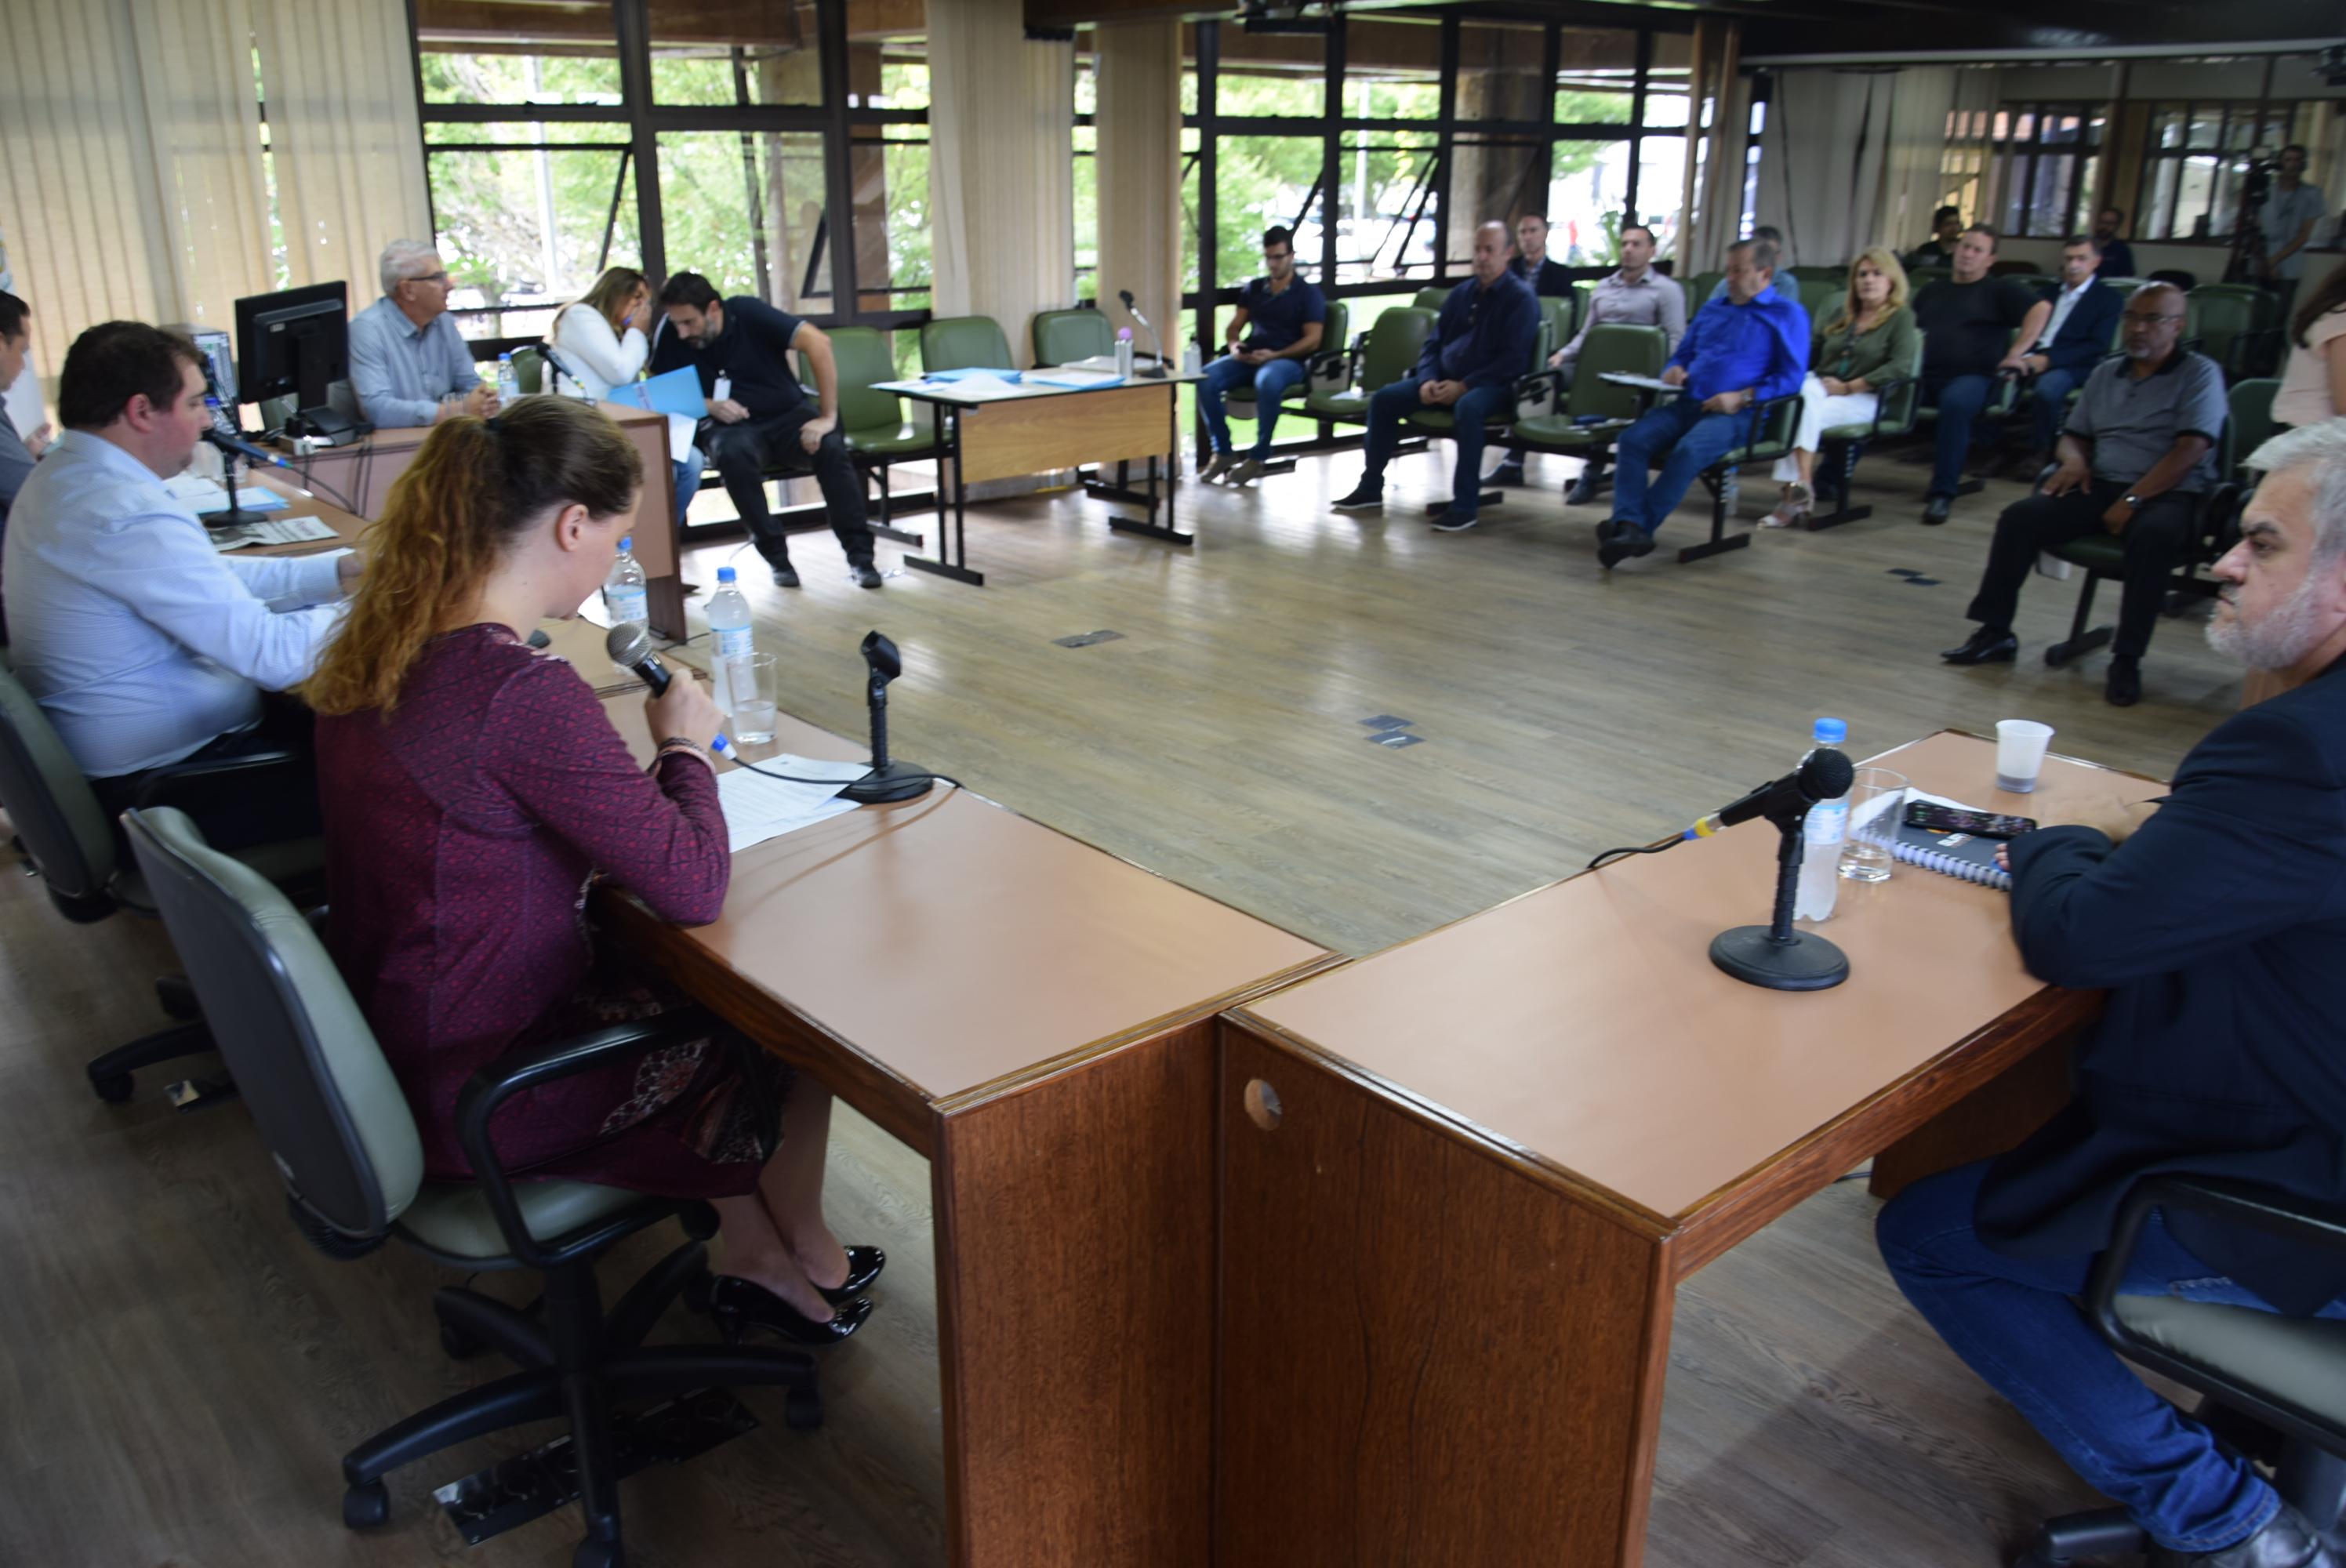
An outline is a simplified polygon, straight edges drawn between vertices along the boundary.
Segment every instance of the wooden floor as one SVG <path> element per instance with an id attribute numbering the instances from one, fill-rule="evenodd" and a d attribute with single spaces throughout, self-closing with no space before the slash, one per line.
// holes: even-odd
<path id="1" fill-rule="evenodd" d="M 1933 656 L 1956 640 L 2003 485 L 1938 530 L 1917 526 L 1923 470 L 1877 457 L 1865 475 L 1879 517 L 1825 535 L 1763 535 L 1749 551 L 1682 568 L 1660 554 L 1602 577 L 1591 558 L 1592 510 L 1560 505 L 1561 463 L 1463 536 L 1431 535 L 1421 508 L 1440 494 L 1440 457 L 1402 459 L 1383 518 L 1329 514 L 1359 460 L 1340 454 L 1249 493 L 1185 491 L 1193 551 L 1110 533 L 1096 503 L 1048 496 L 989 507 L 969 536 L 984 590 L 907 573 L 875 595 L 852 586 L 826 535 L 793 544 L 808 588 L 786 595 L 744 571 L 763 644 L 782 652 L 787 708 L 851 733 L 862 726 L 857 638 L 881 626 L 906 654 L 892 711 L 896 749 L 1031 816 L 1334 947 L 1362 953 L 1556 878 L 1611 844 L 1647 841 L 1790 765 L 1818 712 L 1847 717 L 1856 750 L 2019 714 L 2053 722 L 2065 752 L 2161 774 L 2237 700 L 2237 684 L 2186 620 L 2162 626 L 2135 710 L 2100 702 L 2101 664 L 2052 672 L 2035 659 L 2066 622 L 2074 587 L 2033 581 L 2019 627 L 2030 655 L 2018 667 L 1954 672 Z M 363 1539 L 340 1526 L 338 1453 L 383 1423 L 499 1369 L 441 1356 L 426 1299 L 450 1276 L 395 1247 L 352 1264 L 311 1253 L 286 1225 L 279 1186 L 239 1107 L 174 1115 L 148 1073 L 132 1106 L 100 1106 L 80 1077 L 87 1056 L 160 1023 L 145 978 L 174 965 L 158 931 L 128 918 L 70 927 L 30 881 L 10 877 L 0 897 L 0 1563 L 43 1568 L 313 1568 L 334 1563 L 564 1564 L 574 1528 L 560 1515 L 468 1551 L 427 1492 L 532 1440 L 480 1442 L 394 1477 L 393 1525 Z M 1682 1289 L 1647 1561 L 1656 1567 L 1988 1568 L 2031 1520 L 2090 1500 L 2035 1435 L 1953 1359 L 1887 1285 L 1871 1245 L 1872 1200 L 1849 1182 L 1801 1207 Z M 941 1563 L 942 1481 L 926 1166 L 858 1117 L 843 1114 L 834 1139 L 830 1206 L 838 1230 L 892 1255 L 872 1326 L 826 1358 L 827 1426 L 800 1436 L 758 1392 L 763 1431 L 625 1487 L 632 1561 L 647 1568 Z M 1370 744 L 1362 718 L 1412 718 L 1424 743 L 1396 750 Z M 1071 650 L 1051 639 L 1106 629 L 1120 639 Z"/>

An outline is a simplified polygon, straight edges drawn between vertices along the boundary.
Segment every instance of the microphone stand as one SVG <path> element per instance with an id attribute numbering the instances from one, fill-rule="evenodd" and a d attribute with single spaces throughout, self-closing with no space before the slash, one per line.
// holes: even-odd
<path id="1" fill-rule="evenodd" d="M 892 759 L 888 756 L 886 689 L 890 677 L 875 662 L 871 667 L 867 691 L 871 733 L 872 769 L 867 775 L 838 790 L 839 798 L 861 803 L 884 803 L 914 799 L 932 789 L 934 776 L 919 768 Z"/>
<path id="2" fill-rule="evenodd" d="M 1780 832 L 1777 886 L 1771 924 L 1734 927 L 1715 936 L 1709 949 L 1710 959 L 1719 970 L 1749 984 L 1782 991 L 1817 991 L 1833 987 L 1847 980 L 1851 970 L 1846 956 L 1835 944 L 1811 932 L 1796 930 L 1793 923 L 1800 871 L 1804 853 L 1806 806 L 1769 815 Z"/>
<path id="3" fill-rule="evenodd" d="M 1136 368 L 1135 379 L 1164 379 L 1168 376 L 1161 338 L 1146 316 L 1137 310 L 1131 291 L 1120 291 L 1120 298 L 1127 311 L 1137 322 L 1150 332 L 1155 363 L 1144 368 Z"/>
<path id="4" fill-rule="evenodd" d="M 226 533 L 264 521 L 264 513 L 243 509 L 238 500 L 237 467 L 242 457 L 232 450 L 223 447 L 221 451 L 223 462 L 223 482 L 228 504 L 224 511 L 203 514 L 201 520 L 208 530 L 217 533 Z"/>

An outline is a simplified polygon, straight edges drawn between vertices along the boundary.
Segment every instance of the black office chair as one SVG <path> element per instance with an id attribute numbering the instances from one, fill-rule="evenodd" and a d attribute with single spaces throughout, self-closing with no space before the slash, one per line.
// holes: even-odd
<path id="1" fill-rule="evenodd" d="M 15 829 L 17 855 L 41 878 L 56 909 L 75 923 L 93 923 L 123 910 L 150 917 L 157 911 L 136 868 L 122 864 L 117 840 L 89 782 L 38 706 L 10 669 L 0 668 L 0 802 Z M 87 1065 L 94 1091 L 107 1103 L 125 1103 L 133 1093 L 135 1070 L 210 1051 L 213 1042 L 184 978 L 166 975 L 155 983 L 166 1015 L 184 1022 L 108 1051 Z M 200 813 L 208 801 L 252 787 L 260 775 L 300 763 L 284 752 L 182 764 L 158 770 L 143 789 L 142 803 L 172 803 Z M 236 857 L 272 881 L 299 886 L 316 882 L 323 864 L 323 841 L 314 837 L 256 846 Z"/>
<path id="2" fill-rule="evenodd" d="M 711 1207 L 574 1180 L 514 1181 L 498 1159 L 492 1121 L 515 1095 L 618 1059 L 712 1035 L 751 1049 L 693 1008 L 511 1052 L 473 1077 L 457 1102 L 458 1134 L 477 1178 L 470 1183 L 425 1180 L 422 1141 L 400 1085 L 318 935 L 278 890 L 246 866 L 209 848 L 189 817 L 167 807 L 125 813 L 125 832 L 284 1185 L 295 1226 L 314 1247 L 339 1259 L 365 1256 L 393 1236 L 446 1266 L 468 1272 L 532 1268 L 544 1276 L 543 1321 L 465 1288 L 434 1293 L 444 1347 L 454 1355 L 494 1347 L 523 1369 L 447 1398 L 362 1443 L 342 1459 L 344 1523 L 366 1529 L 388 1519 L 386 1472 L 473 1437 L 566 1415 L 573 1466 L 570 1495 L 581 1499 L 587 1534 L 573 1553 L 574 1568 L 611 1568 L 623 1563 L 617 1483 L 646 1445 L 612 1407 L 737 1384 L 785 1386 L 789 1425 L 811 1429 L 821 1418 L 811 1358 L 794 1350 L 642 1346 L 668 1305 L 708 1278 L 704 1240 L 717 1230 Z M 605 1312 L 594 1265 L 615 1243 L 676 1216 L 688 1236 Z"/>
<path id="3" fill-rule="evenodd" d="M 2318 1215 L 2250 1188 L 2198 1178 L 2161 1176 L 2138 1184 L 2127 1196 L 2111 1246 L 2097 1262 L 2087 1288 L 2086 1309 L 2104 1338 L 2128 1360 L 2201 1393 L 2198 1417 L 2252 1458 L 2273 1462 L 2276 1490 L 2339 1546 L 2336 1526 L 2346 1507 L 2346 1322 L 2288 1318 L 2247 1308 L 2196 1303 L 2172 1296 L 2134 1297 L 2117 1293 L 2145 1226 L 2154 1211 L 2192 1211 L 2329 1252 L 2346 1252 L 2346 1215 Z M 2114 1509 L 2059 1517 L 2045 1523 L 2014 1568 L 2054 1568 L 2101 1556 L 2146 1553 L 2153 1544 L 2123 1509 Z"/>

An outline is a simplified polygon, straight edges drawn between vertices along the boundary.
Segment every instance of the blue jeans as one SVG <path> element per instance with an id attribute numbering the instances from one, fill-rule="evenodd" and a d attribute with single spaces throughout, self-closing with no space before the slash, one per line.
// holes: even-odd
<path id="1" fill-rule="evenodd" d="M 2034 447 L 2048 453 L 2055 449 L 2066 416 L 2068 393 L 2081 383 L 2084 376 L 2067 370 L 2055 368 L 2048 370 L 2034 381 Z"/>
<path id="2" fill-rule="evenodd" d="M 2247 1461 L 2223 1450 L 2209 1432 L 2146 1386 L 2100 1338 L 2073 1298 L 2085 1291 L 2095 1255 L 2015 1258 L 1986 1247 L 1974 1234 L 1974 1202 L 1988 1164 L 1982 1162 L 1931 1176 L 1901 1193 L 1879 1215 L 1876 1232 L 1883 1257 L 1901 1289 L 1956 1354 L 2017 1409 L 2086 1481 L 2122 1505 L 2159 1544 L 2185 1553 L 2212 1553 L 2237 1544 L 2266 1527 L 2279 1508 L 2279 1496 Z M 2187 1299 L 2272 1310 L 2261 1298 L 2221 1276 L 2175 1241 L 2156 1217 L 2145 1229 L 2123 1286 L 2126 1295 L 2171 1294 Z M 2346 1303 L 2332 1303 L 2320 1317 L 2346 1317 Z"/>
<path id="3" fill-rule="evenodd" d="M 698 492 L 706 460 L 704 453 L 697 444 L 688 447 L 687 458 L 671 463 L 675 484 L 674 515 L 679 528 L 687 520 L 690 503 Z"/>
<path id="4" fill-rule="evenodd" d="M 1977 419 L 1990 399 L 1995 383 L 1989 376 L 1974 374 L 1953 377 L 1939 388 L 1934 397 L 1927 394 L 1925 400 L 1937 409 L 1935 463 L 1927 494 L 1952 498 L 1957 492 Z"/>
<path id="5" fill-rule="evenodd" d="M 1257 437 L 1250 455 L 1260 459 L 1269 453 L 1284 392 L 1304 380 L 1308 371 L 1304 361 L 1294 358 L 1275 359 L 1260 365 L 1249 364 L 1232 355 L 1214 360 L 1197 386 L 1197 404 L 1209 430 L 1215 453 L 1228 453 L 1233 448 L 1225 413 L 1225 398 L 1234 389 L 1251 385 L 1257 410 Z"/>
<path id="6" fill-rule="evenodd" d="M 1733 414 L 1707 412 L 1692 396 L 1683 394 L 1658 404 L 1623 433 L 1617 443 L 1614 520 L 1632 523 L 1650 537 L 1680 503 L 1698 474 L 1742 441 L 1753 423 L 1749 410 Z M 1652 458 L 1668 452 L 1658 479 L 1652 471 Z"/>
<path id="7" fill-rule="evenodd" d="M 1512 388 L 1505 382 L 1473 384 L 1451 409 L 1455 424 L 1453 512 L 1470 517 L 1478 512 L 1482 484 L 1481 464 L 1486 423 L 1493 415 L 1509 405 Z M 1424 406 L 1419 396 L 1420 378 L 1412 375 L 1379 390 L 1369 401 L 1366 443 L 1367 465 L 1362 483 L 1379 485 L 1398 441 L 1401 422 Z"/>

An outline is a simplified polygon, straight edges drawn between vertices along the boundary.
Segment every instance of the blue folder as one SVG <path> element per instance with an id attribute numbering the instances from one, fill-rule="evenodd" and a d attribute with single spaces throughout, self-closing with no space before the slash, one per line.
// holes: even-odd
<path id="1" fill-rule="evenodd" d="M 678 415 L 698 421 L 708 416 L 708 408 L 697 368 L 687 366 L 638 382 L 612 387 L 610 401 L 664 413 Z"/>

